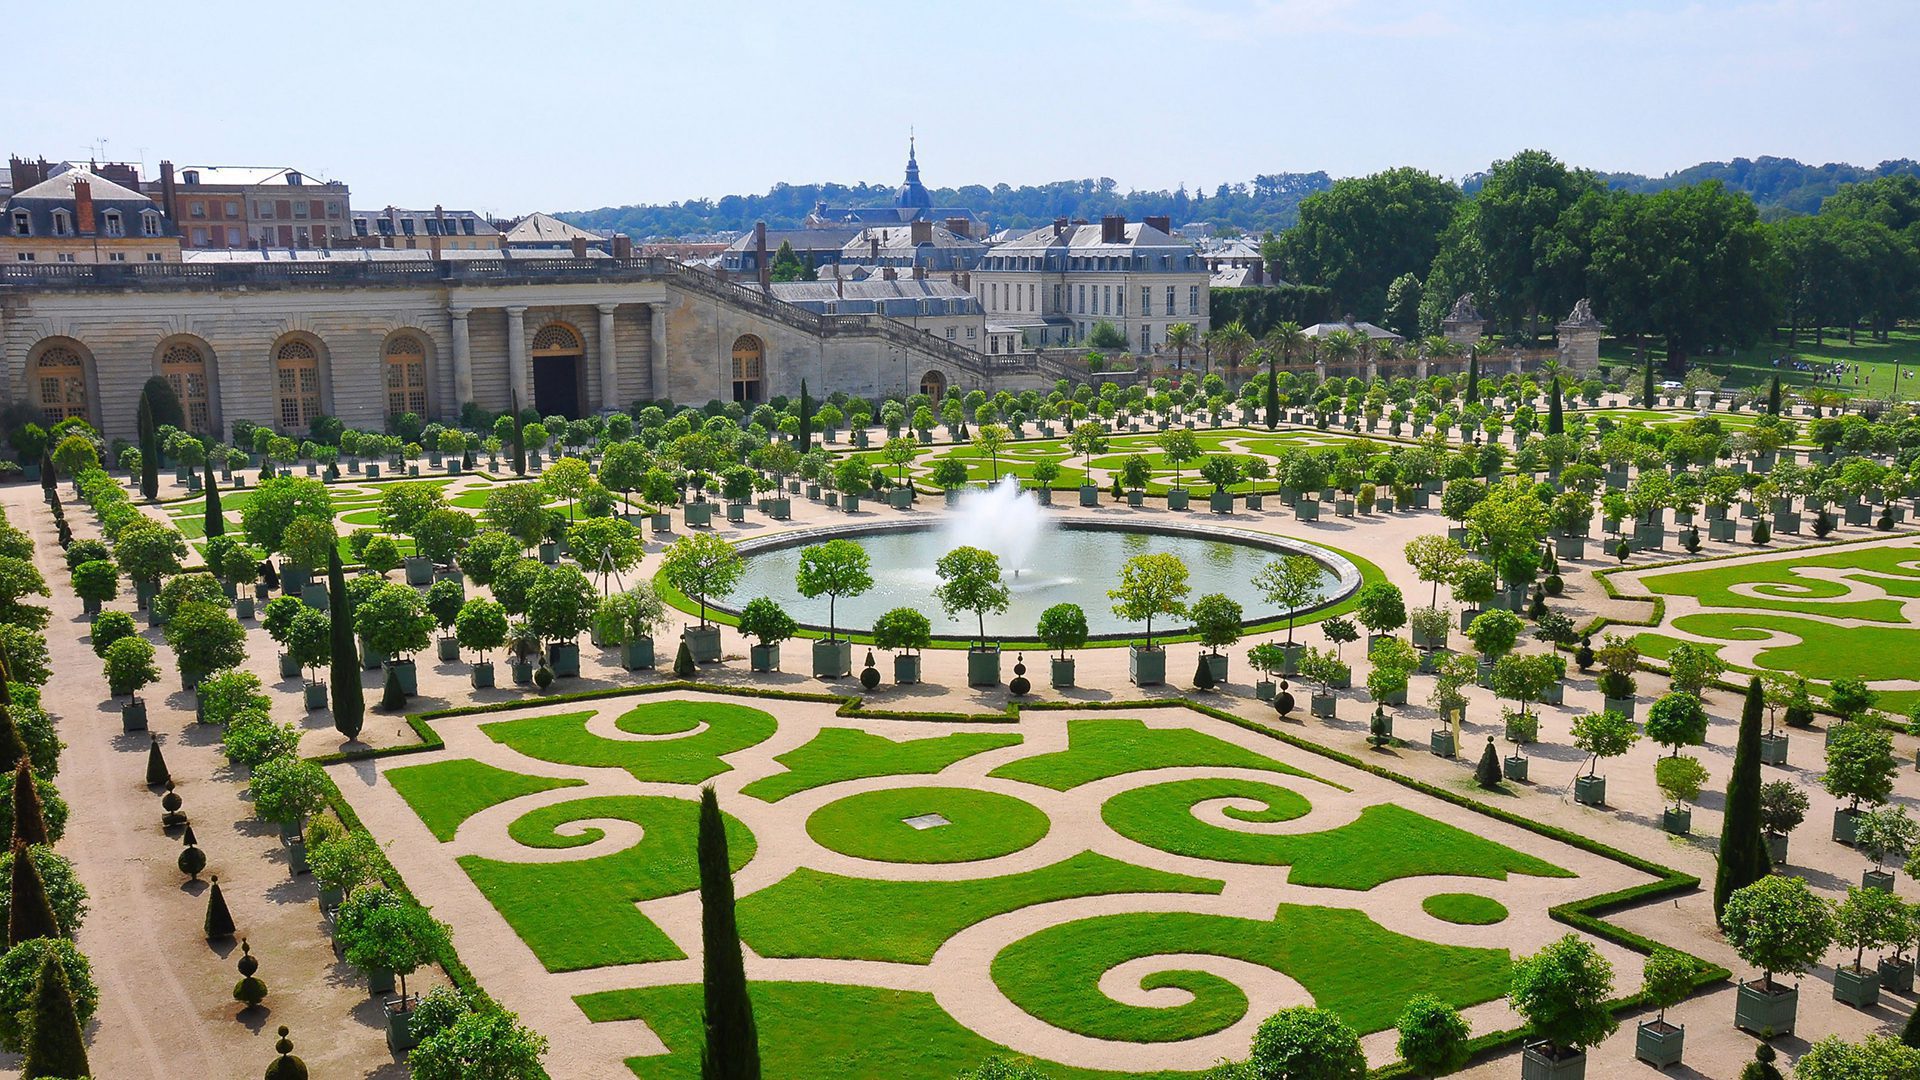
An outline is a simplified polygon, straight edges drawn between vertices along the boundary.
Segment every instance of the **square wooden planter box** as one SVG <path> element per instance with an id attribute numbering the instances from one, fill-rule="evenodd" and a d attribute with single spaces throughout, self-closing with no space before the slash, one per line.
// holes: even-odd
<path id="1" fill-rule="evenodd" d="M 1639 1022 L 1636 1034 L 1636 1057 L 1660 1070 L 1681 1063 L 1684 1043 L 1685 1030 L 1683 1025 L 1676 1025 L 1655 1020 Z"/>
<path id="2" fill-rule="evenodd" d="M 1001 651 L 998 646 L 976 647 L 968 649 L 968 685 L 974 687 L 998 686 L 1001 681 Z"/>
<path id="3" fill-rule="evenodd" d="M 1870 1008 L 1878 1004 L 1880 995 L 1879 975 L 1877 970 L 1856 970 L 1847 965 L 1835 969 L 1832 999 L 1862 1009 Z"/>
<path id="4" fill-rule="evenodd" d="M 1765 1039 L 1794 1032 L 1797 1015 L 1798 988 L 1777 984 L 1773 993 L 1766 992 L 1763 983 L 1740 982 L 1737 989 L 1735 1020 L 1735 1027 Z"/>
<path id="5" fill-rule="evenodd" d="M 916 653 L 901 653 L 894 656 L 893 660 L 894 680 L 897 685 L 913 685 L 921 682 L 921 657 Z"/>
<path id="6" fill-rule="evenodd" d="M 1670 834 L 1681 836 L 1690 835 L 1691 819 L 1691 809 L 1683 808 L 1667 808 L 1663 810 L 1662 817 L 1663 829 Z"/>
<path id="7" fill-rule="evenodd" d="M 1764 765 L 1784 766 L 1788 761 L 1789 735 L 1762 735 L 1760 745 L 1760 759 Z"/>
<path id="8" fill-rule="evenodd" d="M 766 673 L 780 670 L 780 646 L 776 643 L 768 645 L 753 644 L 749 648 L 750 669 L 754 672 Z"/>
<path id="9" fill-rule="evenodd" d="M 1074 657 L 1054 657 L 1049 660 L 1051 688 L 1065 689 L 1074 687 L 1076 671 Z"/>
<path id="10" fill-rule="evenodd" d="M 1600 807 L 1605 805 L 1606 793 L 1606 777 L 1597 775 L 1575 777 L 1574 786 L 1574 797 L 1576 802 L 1582 805 Z"/>
<path id="11" fill-rule="evenodd" d="M 850 673 L 852 658 L 852 641 L 819 639 L 812 643 L 812 675 L 817 678 L 840 678 Z"/>
<path id="12" fill-rule="evenodd" d="M 1528 781 L 1529 769 L 1529 759 L 1521 755 L 1512 755 L 1503 758 L 1503 776 L 1510 781 L 1523 783 Z"/>
<path id="13" fill-rule="evenodd" d="M 1587 1059 L 1584 1053 L 1569 1054 L 1564 1056 L 1553 1056 L 1550 1044 L 1537 1042 L 1527 1044 L 1522 1053 L 1522 1080 L 1585 1080 Z"/>
<path id="14" fill-rule="evenodd" d="M 1446 758 L 1454 758 L 1456 749 L 1451 731 L 1437 730 L 1430 733 L 1430 752 L 1435 756 Z"/>
<path id="15" fill-rule="evenodd" d="M 1165 683 L 1166 663 L 1165 649 L 1129 646 L 1129 678 L 1135 685 L 1144 686 L 1159 685 Z"/>
<path id="16" fill-rule="evenodd" d="M 692 659 L 697 663 L 707 663 L 718 662 L 721 657 L 721 632 L 718 626 L 694 626 L 683 629 L 683 638 L 689 649 Z"/>
<path id="17" fill-rule="evenodd" d="M 1904 959 L 1883 956 L 1878 962 L 1877 968 L 1881 989 L 1891 992 L 1906 995 L 1912 994 L 1914 983 L 1914 966 L 1912 962 Z"/>

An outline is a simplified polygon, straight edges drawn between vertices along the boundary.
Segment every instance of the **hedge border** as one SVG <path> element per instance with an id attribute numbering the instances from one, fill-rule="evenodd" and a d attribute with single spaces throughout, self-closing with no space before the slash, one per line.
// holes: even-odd
<path id="1" fill-rule="evenodd" d="M 1121 711 L 1183 707 L 1471 811 L 1618 863 L 1657 879 L 1648 883 L 1553 906 L 1548 911 L 1550 919 L 1643 956 L 1666 946 L 1605 920 L 1605 914 L 1696 890 L 1701 879 L 1572 831 L 1544 823 L 1415 778 L 1281 729 L 1184 697 L 1121 701 L 1009 701 L 1001 712 L 951 713 L 904 712 L 864 708 L 863 696 L 732 686 L 683 679 L 408 714 L 407 722 L 422 738 L 421 743 L 325 755 L 310 760 L 326 765 L 440 750 L 446 745 L 433 727 L 434 721 L 646 693 L 688 691 L 764 699 L 838 703 L 837 717 L 982 723 L 1016 723 L 1025 711 Z M 1478 1061 L 1509 1048 L 1533 1032 L 1528 1026 L 1477 1035 L 1468 1044 L 1471 1060 Z M 1732 978 L 1731 970 L 1676 948 L 1697 965 L 1693 993 Z M 458 984 L 461 979 L 486 996 L 450 946 L 441 964 Z M 1413 1075 L 1403 1061 L 1370 1070 L 1369 1080 L 1390 1080 Z M 1639 1009 L 1647 1003 L 1643 991 L 1613 999 L 1610 1006 L 1616 1014 Z M 330 801 L 350 828 L 360 823 L 334 786 Z M 391 871 L 396 892 L 412 899 L 397 871 Z"/>

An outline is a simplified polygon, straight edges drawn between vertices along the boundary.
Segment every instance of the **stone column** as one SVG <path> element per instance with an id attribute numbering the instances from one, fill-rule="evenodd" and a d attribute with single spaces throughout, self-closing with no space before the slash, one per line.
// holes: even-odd
<path id="1" fill-rule="evenodd" d="M 511 392 L 517 396 L 517 408 L 522 409 L 532 406 L 532 398 L 530 368 L 524 318 L 527 308 L 523 306 L 506 307 L 508 322 L 508 381 Z"/>
<path id="2" fill-rule="evenodd" d="M 651 400 L 660 400 L 670 396 L 668 384 L 669 376 L 667 355 L 666 312 L 664 304 L 649 304 L 650 346 L 648 368 L 647 397 Z"/>
<path id="3" fill-rule="evenodd" d="M 618 305 L 611 303 L 597 304 L 599 315 L 599 368 L 602 408 L 606 411 L 618 411 L 621 407 L 619 397 L 617 352 L 615 346 L 616 335 L 615 314 Z"/>
<path id="4" fill-rule="evenodd" d="M 456 413 L 473 400 L 473 378 L 470 345 L 469 319 L 470 309 L 455 309 L 450 311 L 451 327 L 453 380 L 455 397 Z"/>

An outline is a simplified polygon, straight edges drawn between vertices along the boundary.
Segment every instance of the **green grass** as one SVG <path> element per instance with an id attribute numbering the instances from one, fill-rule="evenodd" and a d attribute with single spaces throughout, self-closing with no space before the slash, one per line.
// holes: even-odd
<path id="1" fill-rule="evenodd" d="M 937 950 L 953 935 L 986 919 L 1038 904 L 1082 896 L 1157 893 L 1219 894 L 1222 882 L 1138 867 L 1092 852 L 1082 852 L 1058 863 L 1014 875 L 955 881 L 886 881 L 847 877 L 802 867 L 769 887 L 740 898 L 738 906 L 742 938 L 759 955 L 770 957 L 816 957 L 915 964 L 928 964 Z"/>
<path id="2" fill-rule="evenodd" d="M 639 705 L 617 718 L 616 727 L 627 734 L 682 737 L 630 741 L 605 739 L 586 730 L 592 711 L 525 718 L 482 725 L 480 730 L 493 740 L 536 760 L 576 766 L 624 768 L 642 782 L 699 784 L 732 768 L 721 757 L 758 744 L 771 736 L 777 727 L 774 717 L 761 710 L 735 704 L 698 701 L 657 701 Z"/>
<path id="3" fill-rule="evenodd" d="M 1688 358 L 1693 366 L 1704 366 L 1727 377 L 1726 386 L 1765 388 L 1777 373 L 1785 387 L 1814 387 L 1814 373 L 1793 370 L 1789 364 L 1775 369 L 1769 359 L 1785 352 L 1814 364 L 1838 362 L 1861 365 L 1862 384 L 1852 384 L 1853 373 L 1844 374 L 1838 386 L 1830 381 L 1818 385 L 1849 394 L 1884 397 L 1894 381 L 1896 363 L 1912 373 L 1920 363 L 1920 331 L 1898 330 L 1890 333 L 1888 343 L 1873 342 L 1862 332 L 1856 345 L 1847 344 L 1844 333 L 1828 335 L 1824 343 L 1816 343 L 1809 331 L 1789 351 L 1782 343 L 1762 342 L 1753 347 L 1720 355 Z M 1633 363 L 1633 348 L 1616 338 L 1603 342 L 1602 360 L 1611 365 Z M 1899 379 L 1897 396 L 1907 401 L 1920 396 L 1920 377 Z M 1646 350 L 1657 362 L 1665 357 L 1665 349 L 1655 346 Z M 1637 390 L 1637 379 L 1630 384 Z"/>
<path id="4" fill-rule="evenodd" d="M 1894 598 L 1825 602 L 1849 594 L 1847 584 L 1797 574 L 1799 568 L 1814 567 L 1848 570 L 1846 577 L 1885 590 L 1891 597 L 1920 598 L 1920 571 L 1900 564 L 1920 562 L 1920 550 L 1909 544 L 1886 546 L 1849 546 L 1832 552 L 1785 559 L 1713 563 L 1694 569 L 1642 576 L 1648 590 L 1657 594 L 1694 597 L 1702 606 L 1776 611 L 1905 624 L 1902 602 Z M 1732 591 L 1733 586 L 1751 584 L 1760 595 L 1741 595 Z"/>
<path id="5" fill-rule="evenodd" d="M 1672 621 L 1673 628 L 1695 635 L 1732 641 L 1761 640 L 1765 631 L 1778 631 L 1801 639 L 1797 643 L 1762 647 L 1754 658 L 1761 668 L 1795 673 L 1823 681 L 1850 675 L 1869 681 L 1913 679 L 1920 670 L 1920 630 L 1881 626 L 1845 627 L 1785 615 L 1735 612 L 1707 612 L 1682 616 Z"/>
<path id="6" fill-rule="evenodd" d="M 565 849 L 593 843 L 605 833 L 589 825 L 564 835 L 558 829 L 571 823 L 621 819 L 641 826 L 643 838 L 631 848 L 594 858 L 558 863 L 518 863 L 465 855 L 458 863 L 548 971 L 571 971 L 609 965 L 680 959 L 685 955 L 660 928 L 637 909 L 636 903 L 689 891 L 699 886 L 695 853 L 699 804 L 690 800 L 651 796 L 601 796 L 574 800 L 531 811 L 509 825 L 509 837 L 530 848 Z M 735 870 L 751 860 L 756 847 L 752 834 L 738 820 L 726 817 L 729 852 Z"/>
<path id="7" fill-rule="evenodd" d="M 808 817 L 807 832 L 819 845 L 853 858 L 898 863 L 948 863 L 976 861 L 1000 857 L 1032 846 L 1046 835 L 1051 823 L 1042 810 L 1014 797 L 994 792 L 948 787 L 916 787 L 862 792 L 825 805 Z M 934 813 L 944 816 L 951 823 L 921 830 L 905 823 L 903 818 Z"/>
<path id="8" fill-rule="evenodd" d="M 1201 1037 L 1230 1027 L 1249 1007 L 1244 991 L 1227 980 L 1203 971 L 1180 970 L 1177 958 L 1141 982 L 1144 988 L 1177 987 L 1193 995 L 1186 1004 L 1163 1008 L 1126 1005 L 1105 996 L 1097 989 L 1102 974 L 1118 964 L 1142 957 L 1189 953 L 1228 957 L 1277 970 L 1300 983 L 1319 1007 L 1331 1010 L 1362 1035 L 1391 1027 L 1409 998 L 1430 992 L 1461 1008 L 1494 999 L 1506 993 L 1510 957 L 1506 951 L 1439 944 L 1390 932 L 1357 910 L 1281 904 L 1272 922 L 1190 913 L 1134 913 L 1096 917 L 1047 928 L 1008 946 L 992 961 L 993 980 L 1014 1004 L 1044 1022 L 1089 1037 L 1132 1042 L 1167 1042 Z"/>
<path id="9" fill-rule="evenodd" d="M 764 1075 L 775 1080 L 846 1078 L 898 1080 L 946 1080 L 992 1056 L 1019 1056 L 954 1021 L 928 993 L 860 986 L 817 983 L 753 982 L 750 986 Z M 703 1039 L 702 987 L 695 983 L 605 991 L 574 999 L 594 1023 L 642 1019 L 669 1049 L 665 1055 L 628 1058 L 627 1065 L 640 1080 L 700 1080 Z M 1141 1074 L 1101 1072 L 1044 1064 L 1049 1080 L 1199 1080 L 1196 1073 L 1158 1072 Z"/>
<path id="10" fill-rule="evenodd" d="M 1469 893 L 1443 893 L 1427 897 L 1422 904 L 1422 910 L 1434 918 L 1461 925 L 1490 925 L 1505 920 L 1509 914 L 1508 909 L 1497 900 Z"/>
<path id="11" fill-rule="evenodd" d="M 959 761 L 980 753 L 1021 743 L 1022 736 L 1010 732 L 962 733 L 899 742 L 855 728 L 823 728 L 810 742 L 775 758 L 787 771 L 750 782 L 741 793 L 771 803 L 803 791 L 848 780 L 887 776 L 935 774 Z"/>
<path id="12" fill-rule="evenodd" d="M 1310 774 L 1206 734 L 1186 728 L 1149 728 L 1142 720 L 1127 718 L 1093 718 L 1068 721 L 1068 750 L 1015 760 L 992 771 L 990 775 L 1064 791 L 1093 781 L 1147 769 L 1204 766 L 1263 770 L 1318 780 Z"/>
<path id="13" fill-rule="evenodd" d="M 1272 817 L 1248 816 L 1249 821 L 1285 820 L 1294 805 L 1278 798 L 1272 785 L 1222 780 L 1203 786 L 1167 784 L 1138 788 L 1113 797 L 1102 807 L 1103 820 L 1119 834 L 1156 849 L 1194 858 L 1246 864 L 1291 866 L 1288 882 L 1298 885 L 1363 890 L 1400 878 L 1430 875 L 1458 875 L 1505 880 L 1510 872 L 1543 877 L 1570 877 L 1575 875 L 1544 861 L 1391 803 L 1367 806 L 1354 821 L 1334 829 L 1300 834 L 1275 835 L 1235 831 L 1202 821 L 1189 812 L 1193 803 L 1238 792 L 1270 804 Z"/>
<path id="14" fill-rule="evenodd" d="M 460 824 L 474 814 L 513 799 L 543 791 L 584 785 L 580 779 L 531 776 L 507 771 L 469 758 L 385 770 L 384 776 L 441 842 L 452 841 Z"/>

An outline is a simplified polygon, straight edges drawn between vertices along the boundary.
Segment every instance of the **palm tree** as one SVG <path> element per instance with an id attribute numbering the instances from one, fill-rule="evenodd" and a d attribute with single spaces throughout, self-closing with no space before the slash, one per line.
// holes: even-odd
<path id="1" fill-rule="evenodd" d="M 1289 321 L 1283 321 L 1272 328 L 1267 336 L 1268 347 L 1279 354 L 1282 363 L 1291 366 L 1294 355 L 1303 351 L 1308 340 L 1299 324 Z"/>
<path id="2" fill-rule="evenodd" d="M 1184 350 L 1193 344 L 1196 334 L 1194 326 L 1188 323 L 1177 323 L 1166 328 L 1165 343 L 1176 350 L 1176 367 L 1184 370 Z"/>
<path id="3" fill-rule="evenodd" d="M 1358 347 L 1355 334 L 1345 330 L 1333 330 L 1320 340 L 1320 352 L 1330 367 L 1336 365 L 1344 367 L 1350 362 Z"/>

